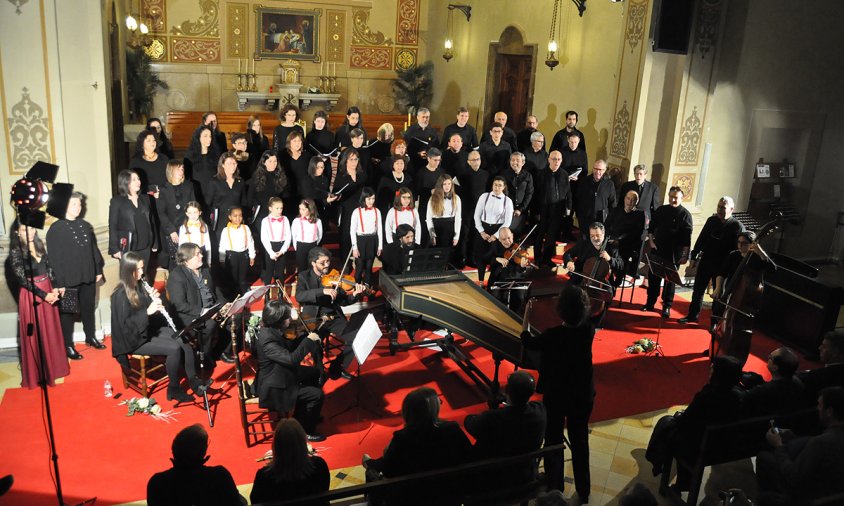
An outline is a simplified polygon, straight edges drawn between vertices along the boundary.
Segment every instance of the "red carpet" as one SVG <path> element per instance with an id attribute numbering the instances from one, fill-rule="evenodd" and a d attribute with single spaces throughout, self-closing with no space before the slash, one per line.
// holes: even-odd
<path id="1" fill-rule="evenodd" d="M 169 424 L 141 415 L 125 417 L 125 406 L 117 406 L 119 400 L 103 398 L 103 382 L 107 377 L 124 399 L 133 395 L 123 389 L 117 364 L 107 351 L 86 350 L 84 361 L 72 363 L 72 371 L 65 383 L 50 390 L 62 483 L 66 503 L 73 504 L 97 495 L 97 505 L 127 502 L 144 498 L 146 482 L 153 473 L 168 468 L 172 437 L 183 427 L 197 422 L 207 426 L 206 412 L 198 405 L 179 406 L 176 422 Z M 400 427 L 400 403 L 407 391 L 427 384 L 443 394 L 443 417 L 461 422 L 467 414 L 485 410 L 485 400 L 469 380 L 455 365 L 432 350 L 415 350 L 390 357 L 385 339 L 363 367 L 359 390 L 356 382 L 334 381 L 327 384 L 327 400 L 323 412 L 326 420 L 319 428 L 330 437 L 317 447 L 332 469 L 359 464 L 362 453 L 379 456 L 394 430 Z M 686 403 L 707 379 L 709 362 L 699 353 L 708 346 L 708 334 L 701 328 L 677 325 L 678 312 L 662 329 L 661 341 L 667 358 L 625 354 L 625 348 L 637 337 L 656 337 L 657 314 L 639 312 L 644 290 L 636 290 L 638 305 L 611 309 L 594 344 L 595 374 L 598 392 L 592 421 L 601 421 Z M 0 460 L 0 475 L 15 474 L 15 485 L 0 504 L 29 505 L 55 505 L 52 471 L 39 390 L 9 389 L 0 405 L 0 448 L 5 449 Z M 223 464 L 232 472 L 237 484 L 251 483 L 260 464 L 254 461 L 270 448 L 269 443 L 246 449 L 241 429 L 234 385 L 230 383 L 214 401 L 215 426 L 210 429 L 210 464 Z M 756 335 L 747 368 L 762 372 L 767 354 L 778 345 L 774 340 Z M 466 342 L 479 367 L 491 375 L 493 364 L 489 352 Z M 359 392 L 362 408 L 331 417 L 354 403 Z M 219 367 L 214 374 L 218 380 L 227 376 L 232 367 Z M 170 409 L 163 390 L 153 396 Z M 501 372 L 502 382 L 513 368 L 505 363 Z M 680 300 L 675 306 L 684 311 L 686 304 Z"/>

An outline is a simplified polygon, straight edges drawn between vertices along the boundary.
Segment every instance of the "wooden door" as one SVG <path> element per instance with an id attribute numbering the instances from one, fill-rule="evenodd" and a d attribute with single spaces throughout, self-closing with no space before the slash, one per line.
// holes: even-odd
<path id="1" fill-rule="evenodd" d="M 508 114 L 507 126 L 517 132 L 524 128 L 528 111 L 527 111 L 530 92 L 531 71 L 531 55 L 514 55 L 500 54 L 499 64 L 497 104 L 494 111 L 502 111 Z"/>

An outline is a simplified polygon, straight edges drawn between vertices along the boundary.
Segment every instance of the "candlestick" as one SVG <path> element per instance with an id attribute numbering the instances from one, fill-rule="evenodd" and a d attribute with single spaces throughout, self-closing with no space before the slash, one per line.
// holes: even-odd
<path id="1" fill-rule="evenodd" d="M 238 57 L 238 74 L 240 74 L 242 69 L 241 68 L 241 61 Z"/>
<path id="2" fill-rule="evenodd" d="M 319 75 L 322 76 L 323 74 L 323 67 L 324 63 L 322 60 L 320 63 L 320 71 Z"/>
<path id="3" fill-rule="evenodd" d="M 253 75 L 256 74 L 255 68 L 256 64 L 256 61 L 253 57 L 252 62 L 252 73 Z"/>

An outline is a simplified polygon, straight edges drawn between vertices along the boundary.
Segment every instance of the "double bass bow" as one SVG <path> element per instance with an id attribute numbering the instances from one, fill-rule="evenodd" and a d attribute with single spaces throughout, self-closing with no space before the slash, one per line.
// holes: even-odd
<path id="1" fill-rule="evenodd" d="M 712 337 L 709 352 L 710 357 L 724 354 L 734 356 L 744 363 L 749 352 L 753 320 L 761 306 L 764 287 L 764 271 L 748 265 L 754 253 L 749 250 L 733 273 L 724 289 L 724 293 L 713 302 L 712 324 L 710 331 Z M 782 213 L 776 213 L 775 218 L 761 227 L 750 247 L 758 246 L 759 241 L 779 228 L 782 217 Z M 716 317 L 715 304 L 723 306 L 723 315 Z"/>

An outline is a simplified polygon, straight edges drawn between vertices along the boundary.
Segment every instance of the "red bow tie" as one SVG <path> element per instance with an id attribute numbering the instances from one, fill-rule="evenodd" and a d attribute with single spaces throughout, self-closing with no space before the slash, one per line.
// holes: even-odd
<path id="1" fill-rule="evenodd" d="M 401 210 L 404 211 L 412 211 L 413 209 L 413 207 L 402 207 Z"/>
<path id="2" fill-rule="evenodd" d="M 270 221 L 272 222 L 276 222 L 280 223 L 283 222 L 284 218 L 282 217 L 277 218 L 273 217 L 270 217 Z"/>

